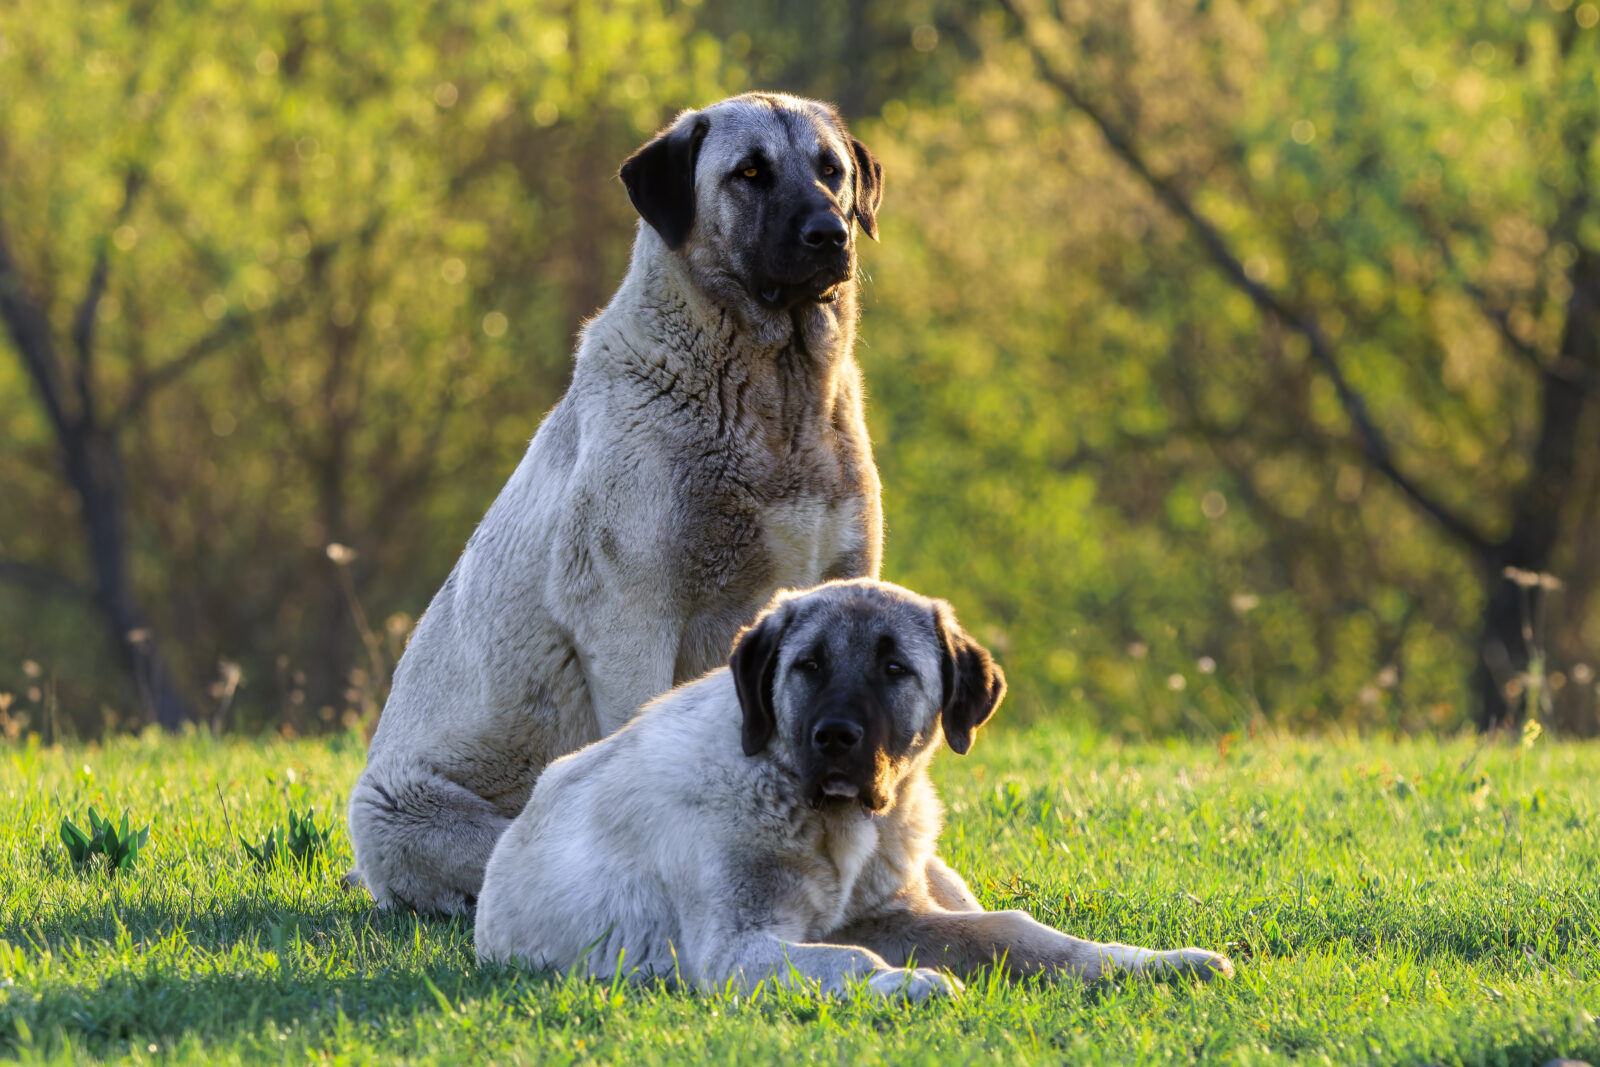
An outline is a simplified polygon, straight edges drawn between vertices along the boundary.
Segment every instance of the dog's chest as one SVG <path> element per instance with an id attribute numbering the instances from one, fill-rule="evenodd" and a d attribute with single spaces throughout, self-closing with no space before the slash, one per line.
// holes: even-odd
<path id="1" fill-rule="evenodd" d="M 861 500 L 855 496 L 827 501 L 814 497 L 801 497 L 770 504 L 764 508 L 760 520 L 764 545 L 772 564 L 772 584 L 776 587 L 803 587 L 815 584 L 839 561 L 860 552 L 862 545 Z"/>
<path id="2" fill-rule="evenodd" d="M 807 880 L 811 898 L 809 904 L 814 916 L 809 936 L 819 937 L 841 925 L 861 875 L 877 852 L 879 837 L 878 826 L 873 822 L 852 812 L 834 822 L 814 841 L 810 859 L 814 876 Z"/>

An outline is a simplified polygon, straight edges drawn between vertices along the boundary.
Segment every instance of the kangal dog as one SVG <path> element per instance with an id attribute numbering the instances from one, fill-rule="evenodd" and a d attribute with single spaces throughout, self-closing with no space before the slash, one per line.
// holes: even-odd
<path id="1" fill-rule="evenodd" d="M 879 572 L 881 530 L 879 485 L 863 420 L 861 375 L 852 355 L 857 309 L 856 228 L 876 238 L 882 168 L 828 105 L 782 95 L 749 93 L 682 116 L 623 164 L 620 177 L 641 218 L 629 269 L 614 300 L 583 329 L 571 386 L 547 418 L 413 634 L 348 809 L 358 879 L 381 905 L 448 913 L 471 910 L 491 850 L 549 762 L 619 729 L 649 700 L 723 662 L 733 638 L 777 589 Z M 940 867 L 934 877 L 959 902 L 973 903 Z"/>
<path id="2" fill-rule="evenodd" d="M 1227 957 L 1196 948 L 1162 951 L 1081 940 L 1042 925 L 1020 911 L 950 910 L 927 879 L 942 812 L 925 771 L 942 739 L 962 754 L 1004 695 L 1004 677 L 987 652 L 961 629 L 948 605 L 872 579 L 828 583 L 808 592 L 782 595 L 740 639 L 728 666 L 654 701 L 629 727 L 551 765 L 491 857 L 478 910 L 475 942 L 480 960 L 520 962 L 541 969 L 583 968 L 594 974 L 664 975 L 711 989 L 802 976 L 829 990 L 923 997 L 959 989 L 959 977 L 998 963 L 1012 973 L 1096 977 L 1109 971 L 1211 977 L 1233 974 Z"/>

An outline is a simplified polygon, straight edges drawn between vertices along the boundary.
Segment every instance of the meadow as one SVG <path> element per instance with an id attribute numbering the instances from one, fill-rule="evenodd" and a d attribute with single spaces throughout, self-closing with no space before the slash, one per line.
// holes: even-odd
<path id="1" fill-rule="evenodd" d="M 1030 1062 L 1519 1064 L 1561 1056 L 1600 1060 L 1600 746 L 1550 741 L 1299 739 L 1229 735 L 1207 742 L 1125 744 L 1059 726 L 989 730 L 966 759 L 942 752 L 935 772 L 950 812 L 942 844 L 988 907 L 1019 907 L 1079 935 L 1156 946 L 1202 945 L 1227 950 L 1239 968 L 1231 984 L 1124 982 L 1040 984 L 977 979 L 954 1001 L 915 1005 L 830 1001 L 797 989 L 703 995 L 477 967 L 468 923 L 380 913 L 338 883 L 350 856 L 341 807 L 364 753 L 359 737 L 253 743 L 155 735 L 64 747 L 12 746 L 0 755 L 0 1058 L 27 1063 L 367 1063 L 778 1062 L 875 1063 Z M 58 836 L 63 814 L 82 824 L 89 805 L 153 828 L 131 871 L 75 870 Z M 310 805 L 333 830 L 325 861 L 260 870 L 241 844 Z"/>

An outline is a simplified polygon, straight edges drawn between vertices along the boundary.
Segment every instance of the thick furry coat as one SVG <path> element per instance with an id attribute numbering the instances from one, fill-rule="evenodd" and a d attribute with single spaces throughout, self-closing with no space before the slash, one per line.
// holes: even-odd
<path id="1" fill-rule="evenodd" d="M 1226 958 L 1196 948 L 1165 952 L 1079 940 L 1041 925 L 1022 913 L 951 909 L 940 902 L 927 874 L 954 878 L 934 856 L 942 812 L 925 770 L 943 738 L 963 753 L 1004 694 L 1003 675 L 943 604 L 883 583 L 853 580 L 781 597 L 741 640 L 729 667 L 668 693 L 618 733 L 552 765 L 490 859 L 477 917 L 476 941 L 479 958 L 551 969 L 666 976 L 710 988 L 803 977 L 834 993 L 856 989 L 921 997 L 958 988 L 957 976 L 999 963 L 1013 972 L 1096 976 L 1108 970 L 1211 976 L 1232 974 Z"/>
<path id="2" fill-rule="evenodd" d="M 570 389 L 549 415 L 418 625 L 402 660 L 348 810 L 358 878 L 381 904 L 445 913 L 471 909 L 490 851 L 549 762 L 620 728 L 646 701 L 724 661 L 732 639 L 778 588 L 878 572 L 881 536 L 879 486 L 863 418 L 861 373 L 851 354 L 857 318 L 854 224 L 875 235 L 882 170 L 828 106 L 789 97 L 750 94 L 684 116 L 625 165 L 622 176 L 642 218 L 627 275 L 612 302 L 583 329 Z"/>

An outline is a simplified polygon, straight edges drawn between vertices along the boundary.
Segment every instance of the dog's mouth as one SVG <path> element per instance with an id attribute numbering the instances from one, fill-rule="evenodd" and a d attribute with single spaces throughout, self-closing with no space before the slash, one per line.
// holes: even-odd
<path id="1" fill-rule="evenodd" d="M 794 281 L 765 279 L 753 287 L 754 295 L 768 308 L 777 311 L 787 310 L 802 304 L 828 304 L 837 300 L 842 286 L 853 278 L 853 270 L 825 267 L 802 279 Z"/>
<path id="2" fill-rule="evenodd" d="M 860 788 L 843 774 L 835 774 L 825 778 L 820 787 L 821 794 L 824 798 L 856 800 L 860 795 Z"/>
<path id="3" fill-rule="evenodd" d="M 884 814 L 887 808 L 887 801 L 874 782 L 864 787 L 849 776 L 839 771 L 823 776 L 812 791 L 811 808 L 826 812 L 836 812 L 854 807 L 859 809 L 862 817 L 875 818 Z"/>

